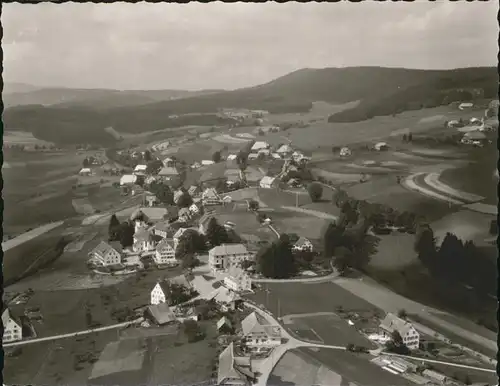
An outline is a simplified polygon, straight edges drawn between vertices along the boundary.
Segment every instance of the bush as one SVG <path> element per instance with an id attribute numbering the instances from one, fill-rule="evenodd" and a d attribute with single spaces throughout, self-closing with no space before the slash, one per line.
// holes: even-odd
<path id="1" fill-rule="evenodd" d="M 321 199 L 323 191 L 323 187 L 318 183 L 311 183 L 308 187 L 308 192 L 310 197 L 313 202 L 317 202 Z"/>

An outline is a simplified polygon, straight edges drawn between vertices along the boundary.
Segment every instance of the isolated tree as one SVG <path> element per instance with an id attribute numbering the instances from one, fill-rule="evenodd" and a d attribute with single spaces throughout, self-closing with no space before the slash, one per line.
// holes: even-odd
<path id="1" fill-rule="evenodd" d="M 83 160 L 82 164 L 84 168 L 88 168 L 90 165 L 89 159 L 87 157 Z"/>
<path id="2" fill-rule="evenodd" d="M 344 247 L 340 247 L 335 249 L 335 256 L 333 262 L 334 267 L 335 267 L 342 277 L 351 265 L 352 255 L 352 253 L 348 248 Z"/>
<path id="3" fill-rule="evenodd" d="M 132 246 L 133 244 L 134 229 L 133 225 L 129 222 L 125 222 L 121 224 L 120 231 L 120 243 L 123 248 L 126 248 Z"/>
<path id="4" fill-rule="evenodd" d="M 151 153 L 147 148 L 144 152 L 143 158 L 145 162 L 148 162 L 152 160 L 152 156 Z"/>
<path id="5" fill-rule="evenodd" d="M 398 317 L 402 319 L 406 319 L 408 315 L 407 314 L 406 310 L 404 309 L 400 309 L 398 312 Z"/>
<path id="6" fill-rule="evenodd" d="M 308 192 L 310 197 L 313 202 L 317 202 L 321 200 L 323 189 L 322 185 L 318 183 L 314 183 L 309 184 L 308 188 Z"/>
<path id="7" fill-rule="evenodd" d="M 165 184 L 156 182 L 153 182 L 150 186 L 149 188 L 152 193 L 154 193 L 160 202 L 167 205 L 171 205 L 175 204 L 173 199 L 174 195 L 169 186 Z"/>
<path id="8" fill-rule="evenodd" d="M 221 160 L 221 152 L 219 151 L 215 151 L 212 155 L 212 159 L 215 163 L 219 163 Z"/>
<path id="9" fill-rule="evenodd" d="M 113 214 L 110 219 L 110 221 L 108 229 L 109 241 L 117 241 L 120 237 L 120 223 L 115 214 Z"/>
<path id="10" fill-rule="evenodd" d="M 198 323 L 196 321 L 188 319 L 184 321 L 182 325 L 182 329 L 187 338 L 189 343 L 195 342 L 200 340 L 204 338 L 204 334 Z"/>
<path id="11" fill-rule="evenodd" d="M 259 208 L 259 204 L 258 202 L 254 200 L 250 200 L 248 205 L 250 210 L 255 211 L 257 211 Z"/>
<path id="12" fill-rule="evenodd" d="M 178 207 L 181 208 L 186 208 L 192 205 L 193 201 L 192 197 L 186 192 L 184 192 L 179 198 L 177 204 Z"/>
<path id="13" fill-rule="evenodd" d="M 408 135 L 408 142 L 412 142 L 412 137 L 413 139 L 411 131 Z"/>
<path id="14" fill-rule="evenodd" d="M 407 142 L 408 140 L 407 134 L 403 134 L 402 139 L 403 142 Z"/>
<path id="15" fill-rule="evenodd" d="M 161 161 L 157 159 L 155 160 L 153 160 L 147 164 L 147 172 L 152 174 L 156 174 L 157 173 L 162 169 L 163 165 L 162 161 Z"/>
<path id="16" fill-rule="evenodd" d="M 327 227 L 324 233 L 323 242 L 324 247 L 323 251 L 325 258 L 331 258 L 334 254 L 336 248 L 342 245 L 342 237 L 345 229 L 338 225 L 334 222 L 331 222 Z"/>
<path id="17" fill-rule="evenodd" d="M 296 266 L 288 237 L 282 235 L 279 240 L 266 247 L 262 248 L 259 252 L 256 259 L 258 271 L 262 273 L 262 275 L 266 277 L 280 279 L 292 277 L 296 272 Z"/>
<path id="18" fill-rule="evenodd" d="M 492 235 L 497 235 L 498 233 L 498 220 L 491 220 L 489 229 L 489 233 Z"/>

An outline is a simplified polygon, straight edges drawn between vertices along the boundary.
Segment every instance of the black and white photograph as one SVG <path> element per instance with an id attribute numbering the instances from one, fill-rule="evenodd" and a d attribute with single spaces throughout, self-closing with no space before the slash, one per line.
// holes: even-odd
<path id="1" fill-rule="evenodd" d="M 497 363 L 498 206 L 499 44 L 499 1 L 370 1 L 299 2 L 79 3 L 8 3 L 2 5 L 3 101 L 2 197 L 3 201 L 3 385 L 172 386 L 498 386 Z"/>

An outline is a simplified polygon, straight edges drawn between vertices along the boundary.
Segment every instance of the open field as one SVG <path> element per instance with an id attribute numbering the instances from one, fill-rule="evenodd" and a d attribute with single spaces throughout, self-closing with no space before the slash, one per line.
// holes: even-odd
<path id="1" fill-rule="evenodd" d="M 417 257 L 414 248 L 415 236 L 410 234 L 396 233 L 388 235 L 376 236 L 380 239 L 377 251 L 371 258 L 369 265 L 380 269 L 389 270 L 398 270 L 417 261 Z"/>
<path id="2" fill-rule="evenodd" d="M 328 349 L 314 349 L 302 348 L 297 351 L 314 361 L 319 362 L 338 374 L 342 377 L 342 381 L 341 385 L 352 383 L 359 386 L 384 386 L 389 385 L 410 386 L 415 384 L 399 376 L 394 375 L 384 370 L 378 366 L 370 362 L 371 356 L 366 354 L 357 354 L 341 351 L 337 351 L 333 352 Z"/>
<path id="3" fill-rule="evenodd" d="M 341 375 L 338 374 L 319 362 L 305 355 L 298 350 L 291 350 L 284 355 L 279 361 L 269 378 L 269 384 L 276 386 L 287 386 L 310 385 L 326 386 L 339 385 L 353 386 L 355 385 L 342 379 Z"/>
<path id="4" fill-rule="evenodd" d="M 292 211 L 278 210 L 269 213 L 269 214 L 273 222 L 273 227 L 277 229 L 278 232 L 283 233 L 295 233 L 301 236 L 303 236 L 311 240 L 320 240 L 322 236 L 322 231 L 324 227 L 329 221 L 325 219 L 318 218 L 308 215 L 306 215 Z"/>
<path id="5" fill-rule="evenodd" d="M 23 346 L 20 356 L 9 358 L 6 354 L 5 365 L 3 372 L 5 384 L 85 384 L 92 368 L 92 361 L 97 359 L 101 350 L 105 347 L 107 343 L 116 339 L 117 335 L 116 331 L 106 331 L 80 337 L 68 338 L 60 341 L 44 342 Z M 83 359 L 84 355 L 88 355 L 89 359 Z"/>
<path id="6" fill-rule="evenodd" d="M 435 128 L 442 128 L 445 120 L 459 119 L 460 117 L 469 118 L 478 114 L 471 111 L 462 111 L 450 106 L 439 107 L 414 111 L 408 111 L 398 114 L 394 117 L 390 116 L 376 117 L 365 121 L 352 123 L 337 123 L 317 122 L 312 124 L 306 128 L 295 128 L 289 129 L 286 133 L 287 137 L 292 141 L 293 146 L 303 150 L 314 150 L 323 147 L 340 146 L 360 142 L 381 140 L 389 137 L 392 132 L 404 128 L 409 128 L 414 134 L 419 133 L 424 133 Z M 263 137 L 267 142 L 279 141 L 283 133 L 270 133 Z M 424 122 L 420 120 L 437 115 L 442 115 L 442 121 L 435 120 Z"/>
<path id="7" fill-rule="evenodd" d="M 6 131 L 3 135 L 3 142 L 8 145 L 24 145 L 28 147 L 35 146 L 35 145 L 42 146 L 49 146 L 53 144 L 53 143 L 42 140 L 35 138 L 31 132 L 17 131 Z"/>

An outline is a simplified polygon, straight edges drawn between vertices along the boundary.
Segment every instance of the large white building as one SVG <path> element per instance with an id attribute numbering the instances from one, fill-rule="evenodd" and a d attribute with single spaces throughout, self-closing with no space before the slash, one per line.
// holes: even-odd
<path id="1" fill-rule="evenodd" d="M 238 266 L 242 262 L 246 260 L 250 260 L 254 257 L 247 249 L 243 244 L 222 244 L 224 245 L 217 246 L 213 248 L 209 251 L 209 265 L 212 270 L 217 271 L 225 271 L 232 267 Z"/>
<path id="2" fill-rule="evenodd" d="M 2 314 L 2 321 L 4 328 L 3 340 L 2 338 L 3 343 L 7 343 L 22 340 L 22 326 L 21 322 L 14 317 L 10 312 L 7 307 Z"/>
<path id="3" fill-rule="evenodd" d="M 261 180 L 259 184 L 260 187 L 262 188 L 266 188 L 268 189 L 274 187 L 277 179 L 269 176 L 264 176 Z"/>
<path id="4" fill-rule="evenodd" d="M 120 185 L 123 186 L 130 185 L 134 185 L 137 181 L 137 176 L 135 175 L 122 175 L 120 179 Z"/>
<path id="5" fill-rule="evenodd" d="M 153 257 L 154 262 L 158 265 L 176 265 L 179 263 L 175 257 L 175 250 L 173 246 L 173 242 L 164 238 L 156 247 L 155 253 Z"/>
<path id="6" fill-rule="evenodd" d="M 386 337 L 391 337 L 395 330 L 400 334 L 404 344 L 411 350 L 418 349 L 420 336 L 417 330 L 413 326 L 410 322 L 404 320 L 391 313 L 388 313 L 381 323 L 380 326 L 381 334 Z"/>
<path id="7" fill-rule="evenodd" d="M 103 241 L 102 240 L 89 254 L 92 261 L 99 265 L 106 266 L 116 265 L 121 263 L 121 254 L 109 244 Z"/>

